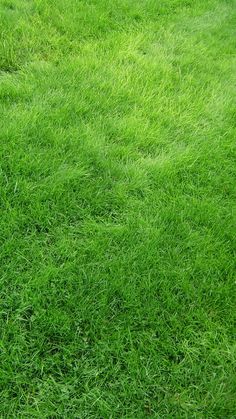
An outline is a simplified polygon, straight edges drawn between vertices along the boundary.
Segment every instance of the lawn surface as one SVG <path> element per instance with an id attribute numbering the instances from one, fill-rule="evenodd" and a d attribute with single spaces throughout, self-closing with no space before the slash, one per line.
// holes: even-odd
<path id="1" fill-rule="evenodd" d="M 0 364 L 0 418 L 167 418 L 236 418 L 235 323 L 235 259 L 236 151 L 235 147 L 236 1 L 230 0 L 0 0 L 0 148 L 1 250 L 0 313 L 1 317 Z"/>

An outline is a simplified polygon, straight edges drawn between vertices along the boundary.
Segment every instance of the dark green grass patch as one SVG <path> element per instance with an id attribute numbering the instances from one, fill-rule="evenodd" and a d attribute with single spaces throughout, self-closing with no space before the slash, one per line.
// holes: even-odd
<path id="1" fill-rule="evenodd" d="M 189 1 L 179 0 L 112 1 L 6 0 L 0 3 L 0 209 L 1 262 L 0 269 L 0 417 L 13 418 L 230 418 L 236 417 L 235 324 L 235 218 L 236 187 L 235 118 L 235 39 L 236 5 L 234 0 Z"/>

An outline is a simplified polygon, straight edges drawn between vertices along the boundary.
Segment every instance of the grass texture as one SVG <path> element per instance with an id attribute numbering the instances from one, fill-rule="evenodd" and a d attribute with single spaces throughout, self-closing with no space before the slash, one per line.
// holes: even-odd
<path id="1" fill-rule="evenodd" d="M 1 206 L 0 229 L 1 242 L 0 287 L 0 418 L 168 418 L 236 418 L 235 264 L 236 178 L 236 150 L 235 145 L 236 1 L 230 0 L 0 0 L 0 7 L 0 192 Z"/>

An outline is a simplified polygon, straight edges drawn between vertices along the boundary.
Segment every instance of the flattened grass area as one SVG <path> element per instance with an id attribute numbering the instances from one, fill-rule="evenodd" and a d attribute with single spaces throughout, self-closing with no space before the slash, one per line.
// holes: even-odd
<path id="1" fill-rule="evenodd" d="M 0 9 L 1 46 L 0 51 L 0 101 L 1 211 L 0 224 L 1 246 L 1 271 L 0 418 L 236 418 L 235 329 L 235 218 L 236 188 L 235 109 L 235 56 L 236 2 L 232 0 L 1 0 Z"/>

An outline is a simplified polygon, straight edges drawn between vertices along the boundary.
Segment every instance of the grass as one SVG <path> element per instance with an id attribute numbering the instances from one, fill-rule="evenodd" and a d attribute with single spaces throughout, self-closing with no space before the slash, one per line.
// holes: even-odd
<path id="1" fill-rule="evenodd" d="M 1 265 L 0 418 L 7 418 L 225 418 L 236 418 L 235 321 L 235 205 L 236 201 L 235 96 L 235 48 L 236 4 L 233 0 L 35 0 L 0 0 L 0 77 Z"/>

